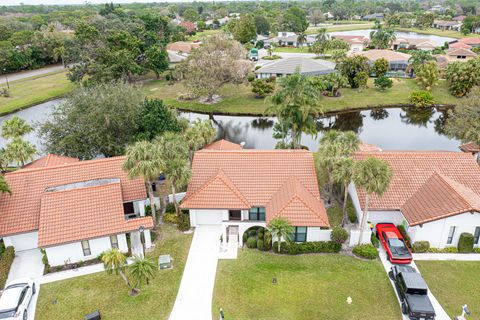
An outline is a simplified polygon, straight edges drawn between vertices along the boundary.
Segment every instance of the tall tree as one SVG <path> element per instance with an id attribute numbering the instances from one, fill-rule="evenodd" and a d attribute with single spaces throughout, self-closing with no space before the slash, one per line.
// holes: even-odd
<path id="1" fill-rule="evenodd" d="M 306 31 L 308 27 L 308 22 L 306 18 L 306 15 L 304 11 L 298 7 L 292 5 L 283 15 L 282 23 L 281 25 L 282 31 L 288 31 L 297 33 Z"/>
<path id="2" fill-rule="evenodd" d="M 431 53 L 431 52 L 424 50 L 416 50 L 411 53 L 411 57 L 409 59 L 410 67 L 414 69 L 415 70 L 420 66 L 426 62 L 435 60 L 435 59 Z"/>
<path id="3" fill-rule="evenodd" d="M 249 43 L 257 38 L 257 32 L 254 17 L 249 14 L 245 14 L 240 16 L 240 20 L 234 20 L 235 24 L 232 31 L 235 40 L 236 40 L 243 44 Z"/>
<path id="4" fill-rule="evenodd" d="M 370 72 L 370 67 L 368 59 L 366 57 L 358 55 L 348 57 L 344 59 L 339 63 L 337 67 L 339 70 L 347 79 L 351 88 L 358 88 L 360 85 L 356 78 L 358 74 L 367 74 L 367 79 Z"/>
<path id="5" fill-rule="evenodd" d="M 209 120 L 204 120 L 196 119 L 185 131 L 185 139 L 187 143 L 189 151 L 189 155 L 190 165 L 192 164 L 194 152 L 202 148 L 206 145 L 210 143 L 214 140 L 216 135 L 216 131 Z"/>
<path id="6" fill-rule="evenodd" d="M 437 64 L 435 61 L 430 61 L 423 64 L 416 68 L 415 72 L 416 74 L 416 80 L 426 91 L 431 91 L 433 87 L 438 83 L 439 77 L 439 72 Z"/>
<path id="7" fill-rule="evenodd" d="M 320 42 L 329 40 L 327 32 L 327 29 L 322 27 L 317 30 L 317 35 L 315 37 L 316 41 Z"/>
<path id="8" fill-rule="evenodd" d="M 124 253 L 120 252 L 119 250 L 114 248 L 115 249 L 108 250 L 102 253 L 101 259 L 104 265 L 105 271 L 109 274 L 113 274 L 120 275 L 129 289 L 131 290 L 131 295 L 136 293 L 134 286 L 132 286 L 125 273 L 127 269 L 127 258 Z"/>
<path id="9" fill-rule="evenodd" d="M 128 267 L 129 274 L 135 282 L 134 287 L 137 288 L 141 285 L 144 284 L 148 285 L 150 280 L 154 278 L 157 269 L 157 265 L 155 261 L 151 258 L 147 256 L 143 257 L 139 256 L 134 256 L 132 264 Z"/>
<path id="10" fill-rule="evenodd" d="M 21 167 L 33 159 L 37 151 L 34 145 L 30 142 L 26 141 L 19 137 L 15 137 L 5 148 L 4 155 L 9 162 L 15 162 L 17 165 L 17 167 Z"/>
<path id="11" fill-rule="evenodd" d="M 377 49 L 386 49 L 390 47 L 393 42 L 396 38 L 395 31 L 393 28 L 386 28 L 378 21 L 376 21 L 372 31 L 370 33 L 370 41 L 373 46 Z"/>
<path id="12" fill-rule="evenodd" d="M 257 33 L 263 35 L 267 35 L 270 33 L 270 29 L 271 27 L 269 22 L 265 16 L 261 14 L 255 14 L 254 18 L 255 22 L 255 25 Z"/>
<path id="13" fill-rule="evenodd" d="M 9 193 L 7 194 L 12 195 L 12 192 L 8 183 L 3 174 L 1 175 L 0 176 L 0 196 L 5 193 Z"/>
<path id="14" fill-rule="evenodd" d="M 302 32 L 297 35 L 297 41 L 298 47 L 304 47 L 302 46 L 306 43 L 307 39 L 307 36 L 305 32 Z"/>
<path id="15" fill-rule="evenodd" d="M 358 244 L 361 244 L 368 214 L 368 208 L 370 197 L 374 194 L 378 196 L 382 196 L 388 188 L 393 175 L 389 166 L 385 161 L 377 158 L 370 157 L 365 160 L 356 162 L 353 179 L 356 187 L 364 190 L 366 194 L 364 208 L 360 224 L 360 232 Z"/>
<path id="16" fill-rule="evenodd" d="M 344 226 L 348 219 L 348 216 L 346 211 L 346 207 L 348 200 L 348 187 L 353 178 L 353 175 L 355 163 L 352 158 L 348 157 L 349 158 L 342 158 L 339 162 L 335 163 L 334 168 L 332 173 L 333 179 L 336 183 L 340 184 L 343 189 L 344 195 L 342 211 L 343 211 L 343 216 L 341 225 Z"/>
<path id="17" fill-rule="evenodd" d="M 26 134 L 33 132 L 33 127 L 30 125 L 23 119 L 17 116 L 13 116 L 13 117 L 9 119 L 4 121 L 1 127 L 1 133 L 3 138 L 8 139 L 18 138 L 22 137 Z"/>
<path id="18" fill-rule="evenodd" d="M 146 141 L 140 141 L 127 147 L 125 159 L 122 166 L 125 171 L 127 171 L 130 178 L 142 177 L 145 182 L 146 187 L 148 191 L 151 211 L 155 228 L 157 224 L 154 195 L 152 185 L 162 172 L 163 164 L 161 155 L 161 151 L 156 144 Z M 160 223 L 162 220 L 160 216 Z"/>
<path id="19" fill-rule="evenodd" d="M 289 221 L 283 218 L 279 217 L 280 218 L 275 218 L 270 221 L 267 227 L 267 228 L 270 233 L 272 237 L 277 239 L 278 253 L 280 253 L 281 249 L 281 245 L 282 239 L 286 241 L 290 241 L 290 237 L 294 230 Z"/>

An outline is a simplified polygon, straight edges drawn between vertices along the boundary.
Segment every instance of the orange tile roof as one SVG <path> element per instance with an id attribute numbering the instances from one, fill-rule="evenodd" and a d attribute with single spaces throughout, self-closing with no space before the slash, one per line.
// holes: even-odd
<path id="1" fill-rule="evenodd" d="M 379 147 L 375 145 L 366 143 L 365 142 L 361 142 L 359 146 L 359 151 L 381 151 L 383 150 Z"/>
<path id="2" fill-rule="evenodd" d="M 202 150 L 238 150 L 242 149 L 242 146 L 239 144 L 233 143 L 223 139 L 216 141 L 204 147 Z"/>
<path id="3" fill-rule="evenodd" d="M 480 146 L 473 142 L 470 142 L 463 144 L 458 147 L 464 152 L 475 153 L 480 152 Z"/>
<path id="4" fill-rule="evenodd" d="M 73 163 L 80 161 L 78 158 L 68 157 L 55 155 L 53 154 L 48 154 L 29 163 L 22 167 L 23 168 L 33 168 L 46 167 L 64 164 Z"/>
<path id="5" fill-rule="evenodd" d="M 422 188 L 431 188 L 431 183 L 435 182 L 436 180 L 425 186 L 430 177 L 435 173 L 437 173 L 459 185 L 471 190 L 475 194 L 480 195 L 480 168 L 471 155 L 459 152 L 433 151 L 383 151 L 381 152 L 357 152 L 354 157 L 358 160 L 373 157 L 386 161 L 389 165 L 393 173 L 393 177 L 389 187 L 383 196 L 371 195 L 369 203 L 369 210 L 375 211 L 388 210 L 401 210 L 402 206 Z M 365 192 L 361 189 L 357 190 L 361 207 L 364 208 L 365 202 Z M 429 212 L 428 204 L 422 207 L 421 203 L 417 202 L 418 207 L 416 210 L 424 212 Z M 418 221 L 410 215 L 410 221 Z M 441 214 L 437 214 L 437 219 L 441 219 Z"/>
<path id="6" fill-rule="evenodd" d="M 84 161 L 62 165 L 36 168 L 23 169 L 6 174 L 5 177 L 8 182 L 13 193 L 11 196 L 4 194 L 0 196 L 0 236 L 3 236 L 37 230 L 39 226 L 41 199 L 46 188 L 77 182 L 100 179 L 118 178 L 121 182 L 122 197 L 124 202 L 136 200 L 145 199 L 146 195 L 145 184 L 141 178 L 129 179 L 126 172 L 122 171 L 122 164 L 125 157 L 114 157 L 112 158 Z"/>
<path id="7" fill-rule="evenodd" d="M 194 49 L 198 48 L 199 47 L 201 43 L 197 43 L 189 42 L 178 41 L 178 42 L 171 43 L 167 45 L 167 50 L 169 50 L 177 52 L 189 53 Z"/>
<path id="8" fill-rule="evenodd" d="M 94 186 L 60 191 L 48 191 L 44 193 L 41 202 L 38 245 L 43 248 L 45 247 L 106 236 L 138 230 L 141 225 L 147 229 L 153 227 L 153 221 L 151 217 L 147 217 L 125 220 L 124 215 L 121 183 L 117 179 L 117 182 Z"/>
<path id="9" fill-rule="evenodd" d="M 476 53 L 471 50 L 467 48 L 451 48 L 446 51 L 446 54 L 450 56 L 464 55 L 467 56 L 476 57 L 477 55 Z"/>
<path id="10" fill-rule="evenodd" d="M 297 198 L 301 199 L 301 203 L 295 203 L 305 207 L 302 211 L 297 211 L 299 215 L 298 220 L 293 218 L 292 208 L 286 208 L 289 217 L 296 222 L 309 210 L 314 209 L 315 214 L 308 214 L 308 220 L 303 219 L 302 226 L 309 225 L 325 225 L 329 220 L 322 216 L 323 220 L 318 217 L 322 215 L 323 202 L 320 197 L 312 153 L 305 150 L 259 150 L 243 149 L 241 150 L 202 150 L 195 153 L 192 168 L 193 174 L 187 190 L 187 194 L 181 206 L 188 209 L 210 209 L 214 208 L 231 209 L 246 209 L 257 206 L 265 207 L 286 183 L 286 181 L 294 177 L 300 181 L 303 187 L 301 192 L 296 193 Z M 286 202 L 294 196 L 288 193 L 289 199 L 282 199 Z M 267 210 L 267 216 L 276 214 Z M 315 206 L 311 202 L 316 202 Z"/>
<path id="11" fill-rule="evenodd" d="M 353 55 L 361 55 L 367 57 L 368 60 L 373 61 L 383 58 L 390 62 L 397 61 L 407 61 L 410 59 L 411 55 L 404 53 L 390 50 L 372 49 L 373 50 L 354 52 L 350 54 Z"/>
<path id="12" fill-rule="evenodd" d="M 329 227 L 329 223 L 327 214 L 322 202 L 321 202 L 299 182 L 297 178 L 292 176 L 287 180 L 279 190 L 275 193 L 266 206 L 266 219 L 269 221 L 275 218 L 280 217 L 287 219 L 292 225 L 301 226 L 312 226 Z"/>

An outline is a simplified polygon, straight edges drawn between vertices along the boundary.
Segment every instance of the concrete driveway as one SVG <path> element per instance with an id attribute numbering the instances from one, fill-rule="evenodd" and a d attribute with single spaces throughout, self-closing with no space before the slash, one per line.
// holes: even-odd
<path id="1" fill-rule="evenodd" d="M 171 320 L 184 320 L 188 319 L 203 320 L 212 320 L 212 299 L 218 258 L 220 246 L 220 238 L 222 231 L 220 225 L 204 225 L 196 227 L 180 286 L 174 306 L 169 318 Z"/>
<path id="2" fill-rule="evenodd" d="M 428 296 L 435 310 L 436 314 L 436 320 L 452 320 L 445 311 L 438 301 L 433 295 L 429 289 Z M 393 287 L 400 307 L 401 303 L 398 294 L 396 290 L 394 282 L 388 276 L 388 272 L 391 270 L 392 264 L 387 260 L 387 256 L 384 249 L 380 244 L 379 254 L 380 258 L 389 279 Z M 413 260 L 411 266 L 420 272 L 417 267 Z M 402 318 L 405 320 L 409 320 L 408 316 L 402 314 Z"/>

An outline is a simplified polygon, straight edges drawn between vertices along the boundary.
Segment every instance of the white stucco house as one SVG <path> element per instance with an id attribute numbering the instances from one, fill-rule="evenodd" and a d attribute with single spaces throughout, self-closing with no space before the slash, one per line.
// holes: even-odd
<path id="1" fill-rule="evenodd" d="M 84 161 L 77 159 L 48 155 L 14 172 L 5 174 L 13 195 L 3 194 L 0 199 L 0 234 L 6 246 L 12 246 L 19 251 L 44 249 L 51 266 L 61 265 L 94 259 L 105 250 L 116 248 L 124 252 L 131 251 L 132 254 L 143 254 L 143 249 L 151 246 L 150 230 L 153 226 L 152 218 L 145 215 L 146 191 L 143 179 L 130 179 L 122 169 L 123 157 Z M 131 245 L 127 245 L 127 237 Z"/>
<path id="2" fill-rule="evenodd" d="M 312 153 L 305 150 L 263 150 L 243 149 L 240 145 L 220 140 L 195 153 L 192 168 L 193 174 L 181 207 L 189 210 L 190 221 L 192 228 L 204 225 L 219 225 L 223 241 L 237 241 L 241 247 L 244 232 L 252 227 L 265 227 L 273 218 L 282 217 L 289 221 L 295 228 L 292 240 L 297 242 L 312 241 L 330 241 L 329 223 L 325 208 L 319 192 Z"/>
<path id="3" fill-rule="evenodd" d="M 354 154 L 357 160 L 373 157 L 386 161 L 393 172 L 393 176 L 389 187 L 382 197 L 372 195 L 369 199 L 367 220 L 374 224 L 382 222 L 391 222 L 397 225 L 404 225 L 412 241 L 428 241 L 431 247 L 438 248 L 453 247 L 457 246 L 460 234 L 466 232 L 474 235 L 475 246 L 480 246 L 480 168 L 470 154 L 458 152 L 426 151 L 413 151 L 409 152 L 401 151 L 361 151 Z M 352 183 L 349 187 L 349 192 L 359 220 L 365 207 L 366 194 Z"/>

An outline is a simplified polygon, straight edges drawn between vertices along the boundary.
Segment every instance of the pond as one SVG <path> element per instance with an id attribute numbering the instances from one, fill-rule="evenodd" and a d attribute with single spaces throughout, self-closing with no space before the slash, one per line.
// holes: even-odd
<path id="1" fill-rule="evenodd" d="M 422 38 L 431 40 L 435 42 L 439 46 L 443 46 L 446 41 L 449 42 L 457 39 L 454 38 L 438 36 L 434 35 L 422 34 L 414 32 L 405 32 L 397 31 L 395 33 L 397 38 L 403 37 L 410 38 Z M 374 30 L 371 29 L 367 29 L 363 30 L 341 31 L 328 33 L 331 35 L 348 35 L 363 36 L 369 38 L 370 36 L 370 32 Z"/>
<path id="2" fill-rule="evenodd" d="M 440 111 L 433 108 L 418 109 L 414 108 L 403 109 L 399 108 L 391 108 L 341 113 L 316 120 L 319 133 L 316 138 L 304 135 L 301 143 L 313 151 L 318 150 L 318 141 L 323 132 L 331 128 L 342 130 L 352 130 L 358 133 L 361 139 L 365 142 L 376 145 L 386 150 L 443 150 L 458 151 L 459 141 L 446 137 L 443 133 L 443 127 L 446 115 L 446 110 Z M 276 141 L 272 136 L 275 118 L 240 116 L 206 115 L 194 113 L 181 113 L 181 116 L 193 121 L 198 118 L 203 119 L 211 119 L 218 132 L 218 138 L 223 138 L 236 143 L 245 142 L 245 148 L 266 149 L 271 149 L 275 147 Z M 55 105 L 59 104 L 62 100 L 54 100 L 14 113 L 30 123 L 41 122 L 48 118 Z M 42 150 L 42 142 L 34 132 L 25 137 L 36 145 L 38 149 Z M 13 116 L 13 114 L 0 118 L 0 123 Z M 5 146 L 5 141 L 0 138 L 0 147 Z"/>

